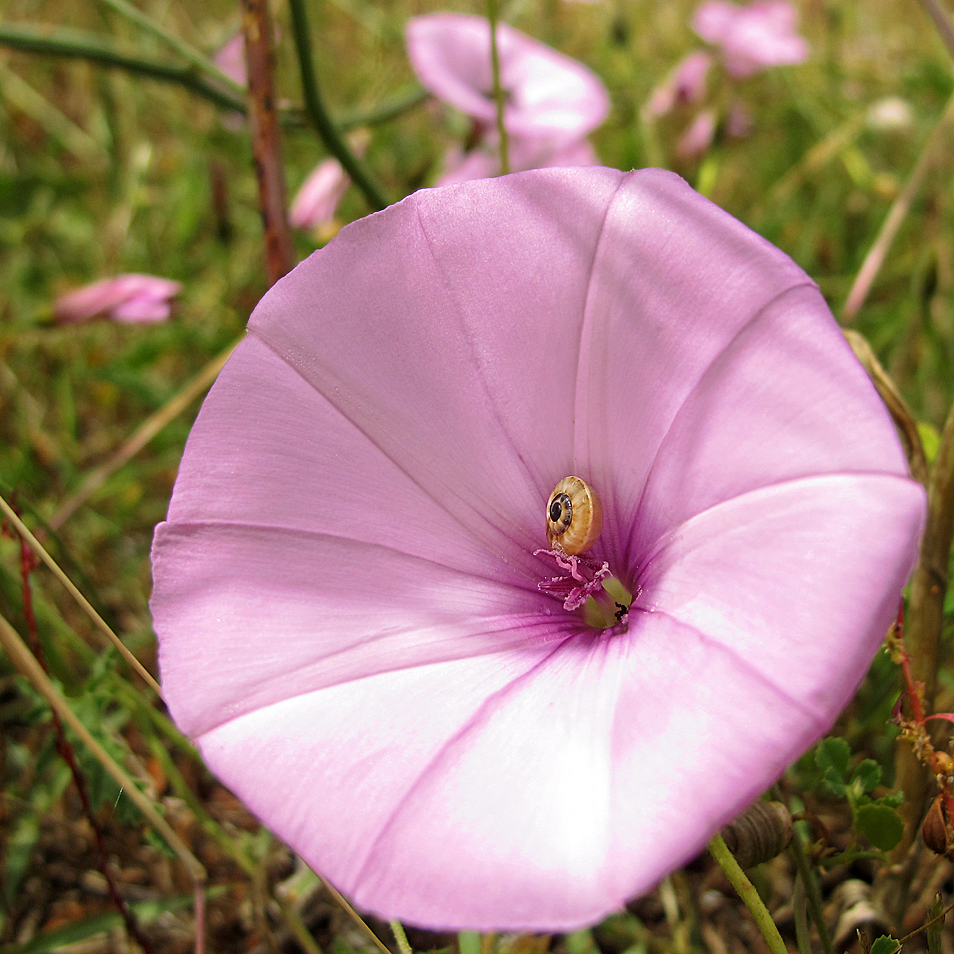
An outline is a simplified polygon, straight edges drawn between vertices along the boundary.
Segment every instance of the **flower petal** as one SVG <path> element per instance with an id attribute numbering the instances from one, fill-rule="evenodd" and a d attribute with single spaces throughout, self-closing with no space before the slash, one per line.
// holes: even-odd
<path id="1" fill-rule="evenodd" d="M 608 207 L 590 279 L 577 375 L 573 469 L 596 487 L 603 500 L 604 530 L 593 558 L 609 560 L 614 567 L 625 563 L 639 499 L 656 453 L 683 403 L 717 356 L 755 315 L 790 288 L 814 284 L 787 256 L 694 191 L 678 176 L 657 169 L 630 173 Z"/>
<path id="2" fill-rule="evenodd" d="M 308 861 L 360 905 L 376 913 L 435 928 L 563 931 L 599 920 L 700 850 L 714 829 L 744 807 L 828 726 L 760 678 L 734 654 L 663 613 L 646 614 L 626 638 L 570 640 L 551 650 L 522 651 L 381 675 L 303 696 L 226 723 L 199 740 L 210 767 Z"/>
<path id="3" fill-rule="evenodd" d="M 580 623 L 544 594 L 482 579 L 375 545 L 325 535 L 235 524 L 162 524 L 156 534 L 154 621 L 163 636 L 160 660 L 167 702 L 182 730 L 196 736 L 227 720 L 281 700 L 376 673 L 560 641 L 580 629 Z"/>
<path id="4" fill-rule="evenodd" d="M 296 228 L 316 228 L 332 220 L 339 204 L 351 181 L 338 160 L 334 158 L 327 158 L 318 164 L 306 179 L 294 197 L 289 210 L 289 223 Z"/>
<path id="5" fill-rule="evenodd" d="M 641 563 L 641 554 L 669 529 L 711 506 L 762 486 L 810 475 L 843 471 L 906 474 L 906 464 L 887 412 L 837 326 L 831 321 L 824 301 L 814 286 L 799 285 L 781 294 L 754 315 L 713 360 L 680 409 L 658 451 L 633 528 L 629 553 L 630 563 Z"/>
<path id="6" fill-rule="evenodd" d="M 608 96 L 600 80 L 585 66 L 501 22 L 497 34 L 501 79 L 508 96 L 504 117 L 507 130 L 516 135 L 558 134 L 577 141 L 602 123 L 609 109 Z M 423 84 L 436 95 L 477 119 L 489 124 L 495 120 L 496 108 L 492 97 L 493 81 L 491 67 L 489 22 L 483 17 L 447 13 L 411 18 L 406 27 L 408 53 L 415 71 Z"/>
<path id="7" fill-rule="evenodd" d="M 54 315 L 57 320 L 65 322 L 76 322 L 92 318 L 106 312 L 116 320 L 128 322 L 152 322 L 166 319 L 170 312 L 169 300 L 181 292 L 182 286 L 180 282 L 145 274 L 131 273 L 101 280 L 59 297 L 54 305 Z"/>
<path id="8" fill-rule="evenodd" d="M 705 638 L 727 648 L 768 683 L 801 702 L 821 723 L 830 722 L 849 699 L 896 614 L 900 591 L 915 560 L 924 511 L 924 490 L 908 478 L 886 474 L 834 474 L 767 486 L 713 507 L 678 527 L 646 557 L 639 576 L 643 592 L 634 605 L 653 613 L 664 613 L 704 634 Z"/>
<path id="9" fill-rule="evenodd" d="M 200 741 L 212 768 L 341 889 L 378 914 L 437 927 L 567 930 L 602 917 L 701 849 L 713 830 L 740 810 L 826 729 L 863 675 L 872 651 L 893 616 L 923 509 L 923 494 L 912 482 L 892 476 L 835 476 L 770 488 L 709 511 L 667 540 L 648 566 L 644 584 L 655 600 L 622 637 L 575 639 L 559 645 L 384 674 L 296 698 L 221 725 Z M 862 548 L 872 560 L 818 559 L 819 546 L 850 555 Z M 260 785 L 263 770 L 274 784 Z"/>
<path id="10" fill-rule="evenodd" d="M 578 341 L 593 255 L 608 201 L 624 176 L 616 171 L 599 169 L 581 178 L 570 169 L 531 173 L 424 192 L 343 230 L 338 239 L 291 273 L 260 304 L 249 321 L 250 332 L 281 357 L 431 497 L 449 507 L 467 532 L 529 580 L 540 580 L 540 565 L 530 554 L 542 544 L 543 506 L 555 482 L 569 473 Z M 487 228 L 490 222 L 513 222 L 508 229 Z M 561 193 L 560 205 L 553 204 L 553 189 Z"/>

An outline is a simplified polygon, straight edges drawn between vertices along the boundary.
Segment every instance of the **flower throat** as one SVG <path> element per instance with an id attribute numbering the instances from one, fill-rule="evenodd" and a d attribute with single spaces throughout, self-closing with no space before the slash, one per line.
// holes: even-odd
<path id="1" fill-rule="evenodd" d="M 594 544 L 602 531 L 603 516 L 602 505 L 594 489 L 577 476 L 570 476 L 561 480 L 552 491 L 546 506 L 546 534 L 551 549 L 534 550 L 534 555 L 546 555 L 553 559 L 561 571 L 560 575 L 541 581 L 538 585 L 539 590 L 563 599 L 565 609 L 572 612 L 582 608 L 584 621 L 593 628 L 621 633 L 627 631 L 629 608 L 632 602 L 632 595 L 617 578 L 613 577 L 608 562 L 600 563 L 584 555 Z"/>

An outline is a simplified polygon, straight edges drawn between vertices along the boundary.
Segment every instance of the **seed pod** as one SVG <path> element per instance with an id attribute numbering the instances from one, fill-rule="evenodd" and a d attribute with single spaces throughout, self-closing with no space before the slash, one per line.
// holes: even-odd
<path id="1" fill-rule="evenodd" d="M 787 808 L 780 802 L 767 802 L 755 801 L 744 813 L 722 828 L 721 834 L 727 846 L 743 869 L 752 867 L 777 856 L 787 847 L 792 837 L 792 820 Z"/>
<path id="2" fill-rule="evenodd" d="M 922 826 L 922 836 L 927 847 L 936 854 L 946 857 L 950 860 L 954 860 L 954 833 L 951 828 L 950 820 L 945 809 L 943 795 L 939 794 L 934 799 L 927 813 Z"/>

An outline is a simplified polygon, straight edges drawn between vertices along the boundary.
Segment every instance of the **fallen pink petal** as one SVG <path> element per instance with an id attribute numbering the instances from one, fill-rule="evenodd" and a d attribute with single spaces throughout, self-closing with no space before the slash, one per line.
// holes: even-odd
<path id="1" fill-rule="evenodd" d="M 292 201 L 289 211 L 289 222 L 294 227 L 304 229 L 320 227 L 333 219 L 338 206 L 350 183 L 350 179 L 337 159 L 329 158 L 320 162 L 306 179 Z"/>
<path id="2" fill-rule="evenodd" d="M 745 78 L 770 67 L 801 63 L 807 58 L 809 50 L 807 41 L 796 32 L 797 10 L 789 0 L 759 0 L 746 6 L 740 6 L 727 0 L 706 0 L 696 11 L 692 27 L 706 41 L 720 47 L 727 71 L 735 78 Z"/>
<path id="3" fill-rule="evenodd" d="M 363 910 L 430 928 L 562 932 L 598 921 L 684 863 L 828 729 L 857 687 L 891 623 L 915 558 L 925 494 L 910 478 L 890 419 L 812 281 L 785 255 L 666 171 L 550 168 L 420 192 L 351 226 L 271 288 L 205 402 L 187 444 L 166 522 L 155 531 L 152 604 L 166 701 L 178 726 L 198 744 L 209 766 L 264 822 Z M 547 543 L 548 498 L 559 480 L 580 476 L 602 499 L 602 533 L 583 558 L 565 558 Z M 628 596 L 605 627 L 590 623 L 573 590 L 600 586 L 603 563 Z"/>
<path id="4" fill-rule="evenodd" d="M 507 131 L 515 135 L 563 137 L 577 141 L 605 121 L 609 108 L 608 95 L 600 79 L 585 66 L 507 25 L 500 23 L 497 30 L 501 84 L 505 92 L 504 121 Z M 438 97 L 490 127 L 496 120 L 490 49 L 490 27 L 486 18 L 461 14 L 439 13 L 410 19 L 405 30 L 410 61 L 422 84 Z"/>
<path id="5" fill-rule="evenodd" d="M 136 323 L 154 323 L 168 319 L 171 313 L 171 300 L 182 291 L 181 283 L 164 278 L 143 274 L 126 274 L 99 281 L 59 297 L 54 305 L 54 319 L 66 323 L 84 321 L 98 316 L 107 317 L 119 322 Z"/>

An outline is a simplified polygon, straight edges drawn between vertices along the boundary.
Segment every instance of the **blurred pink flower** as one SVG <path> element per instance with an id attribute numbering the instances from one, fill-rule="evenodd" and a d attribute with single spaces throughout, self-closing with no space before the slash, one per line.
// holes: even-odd
<path id="1" fill-rule="evenodd" d="M 734 100 L 730 105 L 726 117 L 726 130 L 728 135 L 737 138 L 745 138 L 751 133 L 753 125 L 751 114 L 740 101 Z"/>
<path id="2" fill-rule="evenodd" d="M 651 115 L 657 117 L 665 115 L 678 106 L 692 105 L 701 101 L 705 94 L 707 75 L 712 62 L 709 54 L 701 51 L 694 51 L 686 56 L 663 82 L 653 92 L 648 102 L 648 109 Z"/>
<path id="3" fill-rule="evenodd" d="M 772 66 L 800 63 L 807 58 L 809 49 L 806 40 L 796 32 L 797 12 L 790 0 L 757 0 L 747 6 L 739 6 L 727 0 L 706 0 L 696 11 L 692 27 L 706 41 L 720 47 L 727 71 L 735 78 L 747 77 Z"/>
<path id="4" fill-rule="evenodd" d="M 582 64 L 502 23 L 498 28 L 501 83 L 507 95 L 503 118 L 508 132 L 514 135 L 560 137 L 577 141 L 602 123 L 609 110 L 608 94 L 598 77 Z M 461 14 L 442 13 L 411 18 L 406 27 L 407 49 L 413 67 L 423 85 L 432 93 L 489 127 L 496 121 L 490 53 L 490 28 L 486 18 Z"/>
<path id="5" fill-rule="evenodd" d="M 688 159 L 696 157 L 704 153 L 710 146 L 714 138 L 718 122 L 717 115 L 714 109 L 707 109 L 699 112 L 682 135 L 676 146 L 676 154 L 683 159 Z"/>
<path id="6" fill-rule="evenodd" d="M 58 297 L 54 307 L 54 319 L 63 322 L 76 322 L 102 315 L 119 322 L 138 323 L 152 323 L 166 320 L 171 314 L 171 299 L 181 292 L 183 286 L 179 282 L 144 274 L 126 274 L 111 278 L 105 279 Z"/>
<path id="7" fill-rule="evenodd" d="M 294 198 L 289 211 L 289 221 L 292 226 L 301 229 L 316 228 L 332 220 L 339 204 L 350 183 L 350 179 L 337 159 L 327 158 L 318 164 L 306 179 Z"/>
<path id="8" fill-rule="evenodd" d="M 568 142 L 559 141 L 554 143 L 540 137 L 510 137 L 508 144 L 510 169 L 514 172 L 537 168 L 597 165 L 599 161 L 590 143 L 585 139 Z M 452 147 L 445 158 L 445 170 L 437 185 L 447 185 L 500 175 L 499 140 L 494 136 L 465 154 L 457 147 Z"/>
<path id="9" fill-rule="evenodd" d="M 198 743 L 211 769 L 277 833 L 364 909 L 433 928 L 563 931 L 598 920 L 687 860 L 827 729 L 855 690 L 897 610 L 923 521 L 924 493 L 910 478 L 891 421 L 812 281 L 786 256 L 668 172 L 579 168 L 539 170 L 422 192 L 350 226 L 268 291 L 201 411 L 186 448 L 167 519 L 155 532 L 153 610 L 166 701 L 179 726 Z M 585 565 L 604 563 L 635 598 L 621 625 L 598 630 L 539 587 L 558 568 L 544 536 L 546 501 L 557 480 L 581 474 L 603 496 L 604 528 Z"/>
<path id="10" fill-rule="evenodd" d="M 235 36 L 219 49 L 213 58 L 213 62 L 220 71 L 235 82 L 243 86 L 247 86 L 247 64 L 245 50 L 244 36 L 240 30 Z"/>

